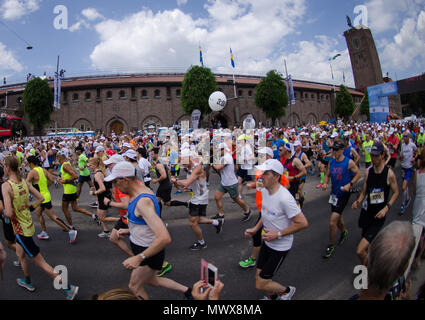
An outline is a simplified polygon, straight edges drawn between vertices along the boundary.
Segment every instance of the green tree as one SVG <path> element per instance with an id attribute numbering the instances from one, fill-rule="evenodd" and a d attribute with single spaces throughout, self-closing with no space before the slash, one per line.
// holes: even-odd
<path id="1" fill-rule="evenodd" d="M 370 119 L 370 113 L 369 102 L 367 90 L 362 100 L 360 107 L 360 114 L 368 116 L 367 117 L 368 122 Z"/>
<path id="2" fill-rule="evenodd" d="M 353 98 L 344 85 L 340 85 L 340 90 L 337 94 L 335 104 L 335 111 L 336 115 L 342 118 L 344 118 L 344 120 L 349 120 L 355 109 L 355 106 Z"/>
<path id="3" fill-rule="evenodd" d="M 42 130 L 42 126 L 50 122 L 50 116 L 54 110 L 53 107 L 53 94 L 52 90 L 49 86 L 47 79 L 43 80 L 39 78 L 34 78 L 26 83 L 23 95 L 24 113 L 28 117 L 29 121 L 34 127 L 36 134 L 40 135 Z"/>
<path id="4" fill-rule="evenodd" d="M 194 109 L 199 109 L 203 115 L 211 113 L 212 111 L 209 106 L 208 101 L 210 94 L 217 90 L 216 82 L 216 78 L 209 68 L 197 66 L 192 66 L 185 75 L 182 85 L 181 98 L 182 107 L 185 114 L 191 114 Z"/>
<path id="5" fill-rule="evenodd" d="M 273 123 L 279 118 L 285 116 L 285 109 L 288 104 L 288 98 L 286 90 L 286 87 L 283 76 L 275 70 L 270 70 L 267 74 L 256 87 L 255 104 L 265 113 L 268 118 L 271 118 Z"/>

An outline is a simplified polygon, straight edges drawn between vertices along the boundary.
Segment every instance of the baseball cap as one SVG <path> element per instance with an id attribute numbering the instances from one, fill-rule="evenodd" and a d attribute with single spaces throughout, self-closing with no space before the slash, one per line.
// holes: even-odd
<path id="1" fill-rule="evenodd" d="M 331 136 L 331 138 L 335 138 L 338 137 L 338 133 L 337 132 L 333 132 Z"/>
<path id="2" fill-rule="evenodd" d="M 129 143 L 125 143 L 121 146 L 123 147 L 132 148 L 132 145 Z"/>
<path id="3" fill-rule="evenodd" d="M 64 150 L 59 150 L 57 153 L 58 156 L 62 156 L 66 157 L 66 154 Z"/>
<path id="4" fill-rule="evenodd" d="M 136 170 L 134 166 L 130 163 L 126 161 L 122 161 L 118 163 L 117 163 L 112 170 L 111 174 L 106 177 L 105 177 L 104 181 L 108 182 L 118 179 L 116 178 L 121 178 L 132 177 L 136 176 Z"/>
<path id="5" fill-rule="evenodd" d="M 375 142 L 372 147 L 371 151 L 370 152 L 371 155 L 379 155 L 384 152 L 385 152 L 385 149 L 382 143 L 378 142 Z"/>
<path id="6" fill-rule="evenodd" d="M 131 149 L 128 150 L 124 153 L 122 155 L 123 157 L 127 157 L 133 160 L 137 160 L 137 154 L 135 150 Z"/>
<path id="7" fill-rule="evenodd" d="M 122 155 L 116 154 L 115 154 L 108 159 L 102 162 L 106 165 L 112 164 L 116 164 L 120 162 L 125 161 Z"/>
<path id="8" fill-rule="evenodd" d="M 302 145 L 300 141 L 298 140 L 296 140 L 293 145 L 294 147 L 299 146 L 301 146 Z"/>
<path id="9" fill-rule="evenodd" d="M 264 147 L 260 149 L 259 148 L 258 153 L 263 153 L 268 155 L 272 157 L 274 156 L 273 150 L 269 147 Z"/>
<path id="10" fill-rule="evenodd" d="M 344 145 L 337 142 L 335 142 L 332 147 L 332 149 L 338 150 L 346 148 L 345 147 Z"/>
<path id="11" fill-rule="evenodd" d="M 102 152 L 106 151 L 105 150 L 103 146 L 97 146 L 95 150 L 95 153 Z"/>
<path id="12" fill-rule="evenodd" d="M 279 161 L 275 159 L 267 159 L 262 165 L 258 166 L 256 166 L 256 168 L 264 172 L 267 171 L 273 171 L 281 175 L 283 174 L 283 166 L 280 161 Z"/>

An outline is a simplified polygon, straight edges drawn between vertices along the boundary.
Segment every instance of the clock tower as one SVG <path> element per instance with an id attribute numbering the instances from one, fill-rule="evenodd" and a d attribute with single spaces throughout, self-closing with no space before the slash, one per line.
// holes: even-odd
<path id="1" fill-rule="evenodd" d="M 368 86 L 379 84 L 384 82 L 382 72 L 381 66 L 373 37 L 370 29 L 362 25 L 359 25 L 344 32 L 348 49 L 350 56 L 353 73 L 356 89 L 365 92 Z"/>

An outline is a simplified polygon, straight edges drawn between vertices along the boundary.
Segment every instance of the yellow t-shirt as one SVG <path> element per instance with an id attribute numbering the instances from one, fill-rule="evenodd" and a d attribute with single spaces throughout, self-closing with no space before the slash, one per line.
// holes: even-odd
<path id="1" fill-rule="evenodd" d="M 12 226 L 15 234 L 20 235 L 27 237 L 31 237 L 35 234 L 35 229 L 29 208 L 27 206 L 29 203 L 29 192 L 28 187 L 25 180 L 22 178 L 20 183 L 16 183 L 11 180 L 8 181 L 12 188 L 13 194 L 12 206 L 15 214 L 11 219 Z"/>

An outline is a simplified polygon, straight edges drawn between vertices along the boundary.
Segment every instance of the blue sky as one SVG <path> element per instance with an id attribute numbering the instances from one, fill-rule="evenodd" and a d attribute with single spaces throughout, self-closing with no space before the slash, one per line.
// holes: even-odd
<path id="1" fill-rule="evenodd" d="M 354 13 L 355 6 L 364 5 L 367 10 L 367 23 L 373 33 L 384 73 L 389 73 L 390 77 L 400 79 L 416 75 L 425 72 L 425 0 L 368 0 L 364 1 L 312 0 L 128 0 L 117 1 L 97 0 L 0 0 L 0 78 L 6 77 L 8 83 L 24 82 L 27 73 L 53 75 L 58 54 L 66 76 L 132 72 L 184 72 L 192 65 L 199 64 L 199 43 L 202 47 L 205 66 L 212 68 L 212 72 L 264 75 L 272 68 L 284 73 L 283 60 L 287 61 L 288 71 L 297 79 L 326 82 L 340 84 L 344 72 L 347 85 L 354 86 L 350 61 L 343 33 L 347 28 L 345 15 L 349 15 L 353 23 L 358 15 Z M 53 22 L 60 16 L 52 11 L 58 4 L 67 8 L 67 29 L 56 29 Z M 342 54 L 333 64 L 335 79 L 332 81 L 328 58 L 338 53 Z M 229 53 L 231 45 L 237 68 L 231 68 Z M 33 46 L 33 50 L 26 50 L 26 41 Z"/>

